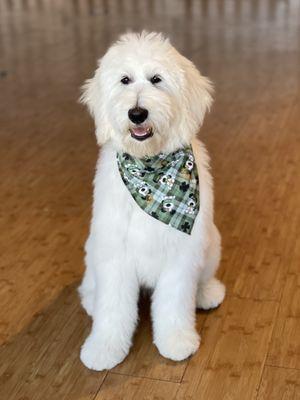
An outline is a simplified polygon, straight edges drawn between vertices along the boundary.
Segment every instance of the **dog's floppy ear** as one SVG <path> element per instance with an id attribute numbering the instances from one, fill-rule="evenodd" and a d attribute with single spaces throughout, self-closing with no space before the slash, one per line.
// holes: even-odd
<path id="1" fill-rule="evenodd" d="M 207 77 L 202 76 L 194 64 L 188 59 L 184 59 L 184 70 L 186 83 L 185 90 L 185 96 L 188 104 L 189 111 L 192 115 L 193 119 L 199 127 L 202 125 L 205 114 L 210 108 L 213 101 L 212 96 L 213 91 L 213 87 L 211 82 Z"/>
<path id="2" fill-rule="evenodd" d="M 87 80 L 82 87 L 82 94 L 79 101 L 87 106 L 90 113 L 94 119 L 96 128 L 96 135 L 97 141 L 99 145 L 103 144 L 109 139 L 110 135 L 110 126 L 108 122 L 104 108 L 103 93 L 100 77 L 101 72 L 100 62 L 96 71 L 93 78 Z"/>

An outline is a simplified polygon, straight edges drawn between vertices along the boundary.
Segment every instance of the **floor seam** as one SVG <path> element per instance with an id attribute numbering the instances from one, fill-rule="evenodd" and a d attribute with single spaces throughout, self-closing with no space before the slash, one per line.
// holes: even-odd
<path id="1" fill-rule="evenodd" d="M 112 374 L 124 376 L 135 378 L 147 379 L 149 380 L 156 381 L 167 382 L 175 384 L 179 384 L 182 382 L 180 381 L 175 381 L 164 379 L 159 378 L 155 378 L 144 376 L 140 376 L 134 375 L 118 372 L 112 371 L 108 371 Z"/>
<path id="2" fill-rule="evenodd" d="M 258 398 L 262 382 L 265 369 L 266 365 L 267 365 L 267 361 L 269 354 L 271 343 L 272 341 L 275 328 L 278 319 L 279 313 L 284 291 L 284 287 L 286 283 L 286 276 L 285 274 L 284 281 L 282 287 L 282 289 L 280 295 L 280 300 L 276 301 L 278 302 L 278 307 L 271 332 L 269 341 L 265 355 L 261 375 L 257 389 L 257 391 L 256 400 L 258 400 Z"/>
<path id="3" fill-rule="evenodd" d="M 109 372 L 107 370 L 105 374 L 105 375 L 97 391 L 96 390 L 95 396 L 91 399 L 94 400 L 95 400 L 99 393 L 104 383 L 105 382 Z"/>
<path id="4" fill-rule="evenodd" d="M 274 365 L 266 363 L 265 366 L 266 367 L 270 367 L 274 368 L 281 369 L 291 370 L 298 371 L 300 372 L 300 368 L 290 367 L 283 366 L 279 365 Z"/>

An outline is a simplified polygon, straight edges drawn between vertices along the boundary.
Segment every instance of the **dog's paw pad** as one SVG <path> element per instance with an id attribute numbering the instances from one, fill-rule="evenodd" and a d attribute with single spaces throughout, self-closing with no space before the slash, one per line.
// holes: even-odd
<path id="1" fill-rule="evenodd" d="M 197 297 L 197 307 L 206 310 L 217 307 L 223 302 L 225 295 L 225 285 L 215 278 L 210 279 L 205 285 L 200 285 L 198 290 Z"/>
<path id="2" fill-rule="evenodd" d="M 83 364 L 89 369 L 97 371 L 101 371 L 106 369 L 110 369 L 122 362 L 127 355 L 127 353 L 122 349 L 114 346 L 109 343 L 105 344 L 94 340 L 89 336 L 81 348 L 80 358 Z"/>
<path id="3" fill-rule="evenodd" d="M 161 338 L 155 343 L 161 355 L 165 357 L 175 361 L 179 361 L 183 360 L 187 358 L 196 352 L 199 347 L 200 343 L 200 337 L 196 331 L 182 331 L 180 332 L 175 332 L 171 335 L 166 338 Z"/>

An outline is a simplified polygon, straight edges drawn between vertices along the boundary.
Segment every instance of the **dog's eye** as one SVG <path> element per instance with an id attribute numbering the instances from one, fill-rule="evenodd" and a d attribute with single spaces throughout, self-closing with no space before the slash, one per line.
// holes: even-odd
<path id="1" fill-rule="evenodd" d="M 120 82 L 125 85 L 128 85 L 131 81 L 129 77 L 128 76 L 124 76 L 121 80 Z"/>
<path id="2" fill-rule="evenodd" d="M 157 75 L 154 75 L 150 80 L 151 83 L 153 84 L 157 84 L 157 83 L 161 82 L 162 79 Z"/>

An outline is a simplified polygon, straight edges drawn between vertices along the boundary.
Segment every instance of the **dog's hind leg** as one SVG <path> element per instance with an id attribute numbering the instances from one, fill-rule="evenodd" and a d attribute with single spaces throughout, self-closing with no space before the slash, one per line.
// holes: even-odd
<path id="1" fill-rule="evenodd" d="M 221 256 L 221 240 L 220 235 L 216 227 L 213 225 L 211 242 L 207 250 L 204 264 L 204 268 L 200 276 L 197 293 L 196 300 L 197 308 L 205 309 L 205 310 L 218 307 L 222 302 L 225 296 L 225 286 L 218 279 L 214 277 L 219 265 Z"/>
<path id="2" fill-rule="evenodd" d="M 225 288 L 224 284 L 214 277 L 207 282 L 203 284 L 200 283 L 198 287 L 197 298 L 197 307 L 206 310 L 217 307 L 223 302 L 225 295 Z"/>

